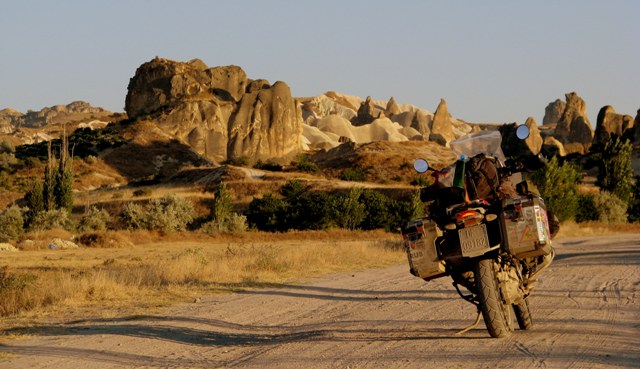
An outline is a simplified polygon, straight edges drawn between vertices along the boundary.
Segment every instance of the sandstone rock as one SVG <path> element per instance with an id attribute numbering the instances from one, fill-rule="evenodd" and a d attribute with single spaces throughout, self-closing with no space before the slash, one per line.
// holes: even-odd
<path id="1" fill-rule="evenodd" d="M 525 125 L 529 128 L 530 132 L 528 139 L 522 140 L 516 136 L 516 129 L 518 125 L 515 123 L 502 125 L 499 129 L 502 136 L 502 149 L 506 157 L 523 157 L 537 155 L 542 150 L 543 140 L 534 118 L 530 117 L 526 120 Z"/>
<path id="2" fill-rule="evenodd" d="M 554 125 L 559 122 L 566 107 L 566 103 L 559 99 L 557 99 L 553 102 L 549 103 L 545 109 L 545 114 L 543 120 L 543 125 Z"/>
<path id="3" fill-rule="evenodd" d="M 548 157 L 555 156 L 566 156 L 566 152 L 562 143 L 558 140 L 552 136 L 547 136 L 544 140 L 542 148 L 542 152 L 544 156 Z"/>
<path id="4" fill-rule="evenodd" d="M 323 118 L 330 115 L 337 115 L 349 120 L 354 119 L 357 115 L 355 110 L 339 103 L 335 100 L 326 95 L 319 95 L 303 103 L 302 107 L 304 120 L 307 120 L 304 114 L 309 114 L 313 113 L 314 116 L 318 118 Z"/>
<path id="5" fill-rule="evenodd" d="M 562 115 L 555 128 L 554 137 L 564 143 L 578 143 L 583 145 L 587 150 L 593 139 L 593 131 L 587 117 L 586 104 L 575 92 L 565 94 L 566 100 L 566 106 Z"/>
<path id="6" fill-rule="evenodd" d="M 230 158 L 245 157 L 254 162 L 258 160 L 285 159 L 301 151 L 302 115 L 297 102 L 291 95 L 289 87 L 283 82 L 277 82 L 272 86 L 265 79 L 249 80 L 243 70 L 236 66 L 228 66 L 209 68 L 202 61 L 195 59 L 186 63 L 157 58 L 140 66 L 130 81 L 125 105 L 125 109 L 131 119 L 150 118 L 164 131 L 191 147 L 194 151 L 212 160 L 219 162 Z"/>
<path id="7" fill-rule="evenodd" d="M 55 238 L 49 243 L 48 248 L 51 249 L 75 249 L 80 247 L 72 241 L 64 240 L 59 238 Z"/>
<path id="8" fill-rule="evenodd" d="M 593 145 L 598 145 L 603 144 L 610 140 L 615 136 L 622 137 L 626 131 L 632 128 L 634 124 L 632 116 L 617 114 L 612 106 L 608 105 L 601 108 L 598 114 L 595 132 L 593 140 Z"/>
<path id="9" fill-rule="evenodd" d="M 4 251 L 13 252 L 17 252 L 18 250 L 17 248 L 12 245 L 8 243 L 0 243 L 0 252 Z"/>
<path id="10" fill-rule="evenodd" d="M 399 107 L 394 98 L 392 97 L 391 97 L 386 106 L 385 112 L 384 113 L 386 117 L 390 118 L 397 114 L 401 112 Z"/>
<path id="11" fill-rule="evenodd" d="M 319 130 L 325 133 L 332 133 L 338 136 L 347 137 L 352 141 L 355 142 L 356 140 L 355 134 L 353 132 L 353 127 L 349 121 L 339 116 L 334 115 L 330 115 L 317 121 L 316 126 Z"/>
<path id="12" fill-rule="evenodd" d="M 369 95 L 364 102 L 362 102 L 357 112 L 357 116 L 350 120 L 354 126 L 361 126 L 367 124 L 369 124 L 382 115 L 382 112 L 377 109 L 373 103 Z"/>
<path id="13" fill-rule="evenodd" d="M 319 128 L 310 126 L 306 124 L 302 124 L 303 130 L 302 135 L 307 142 L 307 148 L 304 150 L 315 149 L 324 149 L 328 150 L 339 145 L 339 137 L 322 132 Z"/>
<path id="14" fill-rule="evenodd" d="M 393 115 L 390 119 L 395 122 L 406 128 L 411 128 L 417 131 L 422 135 L 428 137 L 430 133 L 429 124 L 431 121 L 431 116 L 426 114 L 423 110 L 419 109 L 415 111 L 408 111 L 402 112 L 398 114 Z"/>
<path id="15" fill-rule="evenodd" d="M 447 104 L 445 100 L 442 98 L 434 114 L 430 135 L 430 140 L 437 142 L 442 145 L 448 147 L 450 142 L 454 140 L 456 137 L 453 130 L 452 118 L 448 110 Z"/>
<path id="16" fill-rule="evenodd" d="M 292 97 L 289 86 L 285 83 L 279 81 L 269 88 L 249 93 L 244 95 L 232 120 L 229 124 L 229 141 L 227 153 L 227 157 L 248 157 L 251 161 L 290 158 L 299 153 L 301 149 L 302 119 L 300 107 Z"/>

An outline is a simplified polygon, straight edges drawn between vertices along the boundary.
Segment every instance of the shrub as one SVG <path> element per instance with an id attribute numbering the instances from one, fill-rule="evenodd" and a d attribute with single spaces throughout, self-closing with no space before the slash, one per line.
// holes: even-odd
<path id="1" fill-rule="evenodd" d="M 20 238 L 24 233 L 24 221 L 21 208 L 15 205 L 13 205 L 4 210 L 0 214 L 0 242 L 6 242 L 10 240 L 14 240 Z"/>
<path id="2" fill-rule="evenodd" d="M 616 137 L 612 140 L 607 142 L 604 146 L 599 167 L 600 169 L 596 184 L 604 191 L 610 192 L 626 202 L 630 201 L 633 187 L 633 179 L 632 156 L 633 147 L 628 140 L 622 140 Z"/>
<path id="3" fill-rule="evenodd" d="M 353 188 L 346 194 L 337 196 L 334 200 L 334 212 L 335 210 L 334 218 L 336 223 L 339 227 L 353 230 L 358 228 L 365 218 L 365 206 L 358 201 L 363 190 L 360 188 Z"/>
<path id="4" fill-rule="evenodd" d="M 539 190 L 541 196 L 545 199 L 548 209 L 554 213 L 560 221 L 574 219 L 576 214 L 578 201 L 578 184 L 581 179 L 580 173 L 573 165 L 566 163 L 559 165 L 555 156 L 543 168 L 534 173 L 531 177 L 532 180 Z"/>
<path id="5" fill-rule="evenodd" d="M 82 232 L 97 231 L 102 231 L 106 230 L 109 222 L 111 222 L 111 217 L 108 211 L 104 209 L 99 209 L 93 205 L 89 210 L 81 219 L 78 226 L 78 230 Z"/>
<path id="6" fill-rule="evenodd" d="M 281 187 L 280 192 L 285 198 L 295 197 L 299 196 L 308 189 L 304 182 L 298 179 L 294 179 L 287 182 Z"/>
<path id="7" fill-rule="evenodd" d="M 35 215 L 29 227 L 30 231 L 41 231 L 55 229 L 63 229 L 71 232 L 74 228 L 74 225 L 71 219 L 69 219 L 69 215 L 66 209 L 62 209 L 58 209 L 43 211 Z"/>
<path id="8" fill-rule="evenodd" d="M 629 203 L 628 212 L 628 222 L 640 222 L 640 176 L 635 176 L 635 182 L 632 193 L 632 197 Z"/>
<path id="9" fill-rule="evenodd" d="M 147 197 L 151 196 L 153 192 L 152 189 L 148 188 L 143 188 L 145 189 L 137 189 L 133 191 L 132 195 L 135 197 Z"/>
<path id="10" fill-rule="evenodd" d="M 119 217 L 124 227 L 130 230 L 143 229 L 148 229 L 146 213 L 144 207 L 139 204 L 129 202 L 125 204 L 120 212 Z"/>
<path id="11" fill-rule="evenodd" d="M 307 192 L 298 196 L 294 196 L 290 197 L 285 200 L 286 210 L 281 217 L 282 227 L 286 229 L 296 229 L 300 230 L 311 229 L 317 230 L 329 228 L 336 225 L 334 214 L 334 196 L 324 192 Z"/>
<path id="12" fill-rule="evenodd" d="M 223 183 L 216 187 L 213 207 L 211 213 L 212 220 L 204 224 L 201 228 L 202 231 L 207 234 L 214 234 L 220 232 L 241 232 L 247 229 L 246 217 L 233 212 L 233 205 L 231 193 L 227 190 L 226 185 Z"/>
<path id="13" fill-rule="evenodd" d="M 256 198 L 252 200 L 245 214 L 249 225 L 255 227 L 260 230 L 269 231 L 277 231 L 284 230 L 282 220 L 287 208 L 287 204 L 281 199 L 275 197 L 271 194 L 267 194 L 262 198 Z"/>
<path id="14" fill-rule="evenodd" d="M 598 220 L 599 215 L 594 200 L 595 196 L 590 194 L 580 194 L 578 197 L 578 202 L 577 209 L 575 217 L 576 222 L 594 221 Z"/>
<path id="15" fill-rule="evenodd" d="M 595 207 L 598 211 L 598 220 L 607 223 L 623 223 L 627 221 L 627 203 L 610 192 L 602 191 L 594 196 L 594 203 Z"/>
<path id="16" fill-rule="evenodd" d="M 394 208 L 394 201 L 381 193 L 373 190 L 364 190 L 360 196 L 359 201 L 365 206 L 365 216 L 361 225 L 362 228 L 366 230 L 380 229 L 391 230 L 391 226 L 394 217 L 389 211 Z"/>
<path id="17" fill-rule="evenodd" d="M 284 169 L 282 165 L 272 162 L 263 162 L 259 160 L 252 166 L 256 169 L 271 171 L 278 172 L 282 172 L 283 170 Z"/>
<path id="18" fill-rule="evenodd" d="M 342 173 L 340 176 L 340 180 L 350 181 L 363 182 L 367 180 L 367 175 L 366 171 L 362 168 L 358 167 L 354 168 L 346 168 Z"/>
<path id="19" fill-rule="evenodd" d="M 229 158 L 226 160 L 221 163 L 235 166 L 241 166 L 245 167 L 249 165 L 249 158 L 246 156 L 238 156 L 240 157 L 235 157 Z"/>
<path id="20" fill-rule="evenodd" d="M 292 165 L 296 167 L 298 171 L 310 173 L 316 173 L 320 171 L 320 169 L 317 165 L 317 164 L 310 160 L 310 159 L 308 155 L 300 155 L 297 162 L 292 162 Z"/>
<path id="21" fill-rule="evenodd" d="M 146 223 L 148 230 L 157 230 L 165 232 L 180 231 L 186 230 L 187 225 L 194 219 L 196 214 L 192 202 L 187 199 L 167 195 L 159 199 L 152 199 L 145 208 L 147 218 Z"/>

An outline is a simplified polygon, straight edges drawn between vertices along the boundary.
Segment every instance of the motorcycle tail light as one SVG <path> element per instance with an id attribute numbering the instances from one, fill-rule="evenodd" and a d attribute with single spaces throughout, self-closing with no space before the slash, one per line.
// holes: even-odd
<path id="1" fill-rule="evenodd" d="M 484 218 L 484 215 L 476 211 L 472 210 L 468 210 L 460 212 L 456 216 L 456 223 L 461 225 L 462 223 L 466 227 L 473 226 L 481 223 Z"/>

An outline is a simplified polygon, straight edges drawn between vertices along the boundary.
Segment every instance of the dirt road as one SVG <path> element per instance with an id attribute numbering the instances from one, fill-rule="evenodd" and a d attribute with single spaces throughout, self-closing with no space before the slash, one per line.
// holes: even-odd
<path id="1" fill-rule="evenodd" d="M 297 285 L 269 286 L 236 294 L 204 298 L 200 302 L 171 308 L 162 316 L 133 316 L 120 319 L 92 320 L 42 328 L 31 338 L 0 341 L 0 368 L 119 368 L 123 367 L 266 368 L 621 368 L 640 368 L 640 234 L 591 238 L 573 238 L 556 241 L 557 258 L 541 278 L 531 301 L 535 327 L 532 331 L 516 331 L 509 339 L 490 339 L 483 324 L 463 335 L 454 334 L 474 320 L 476 308 L 459 298 L 446 277 L 427 283 L 410 276 L 405 265 L 379 270 L 337 275 Z"/>

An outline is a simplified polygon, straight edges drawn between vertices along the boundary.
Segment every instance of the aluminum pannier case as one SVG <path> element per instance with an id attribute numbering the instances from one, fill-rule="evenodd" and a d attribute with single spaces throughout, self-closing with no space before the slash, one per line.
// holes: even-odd
<path id="1" fill-rule="evenodd" d="M 551 239 L 549 229 L 549 225 L 546 208 L 543 200 L 539 197 L 534 195 L 524 197 L 509 199 L 503 201 L 503 209 L 500 217 L 501 221 L 503 237 L 503 246 L 505 251 L 514 256 L 519 258 L 534 257 L 545 255 L 551 252 Z"/>
<path id="2" fill-rule="evenodd" d="M 434 222 L 426 218 L 411 221 L 406 224 L 402 231 L 404 242 L 404 246 L 408 259 L 412 274 L 427 281 L 436 278 L 447 275 L 444 264 L 439 258 L 436 246 L 436 239 L 443 234 Z"/>

